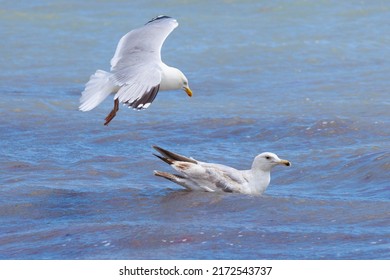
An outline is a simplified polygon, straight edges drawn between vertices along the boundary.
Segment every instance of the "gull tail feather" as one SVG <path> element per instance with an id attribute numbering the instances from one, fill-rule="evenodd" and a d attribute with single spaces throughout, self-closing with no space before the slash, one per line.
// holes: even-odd
<path id="1" fill-rule="evenodd" d="M 152 154 L 155 156 L 168 164 L 171 165 L 175 162 L 174 161 L 168 158 L 163 157 L 156 154 Z"/>
<path id="2" fill-rule="evenodd" d="M 188 158 L 184 156 L 171 152 L 155 145 L 152 147 L 167 159 L 171 161 L 173 161 L 172 162 L 168 164 L 172 164 L 173 162 L 174 161 L 181 161 L 188 162 L 192 163 L 197 164 L 197 161 L 191 158 Z M 163 160 L 162 158 L 156 155 L 158 157 Z"/>
<path id="3" fill-rule="evenodd" d="M 189 190 L 191 190 L 191 188 L 184 183 L 184 179 L 186 178 L 178 174 L 173 174 L 166 172 L 154 170 L 154 175 L 160 177 L 167 179 L 175 183 L 180 185 L 185 188 Z"/>
<path id="4" fill-rule="evenodd" d="M 183 178 L 182 176 L 175 174 L 173 174 L 166 172 L 155 170 L 154 173 L 155 176 L 157 176 L 165 178 L 172 181 L 177 182 L 177 181 L 179 178 Z"/>
<path id="5" fill-rule="evenodd" d="M 82 111 L 89 111 L 93 109 L 97 106 L 113 92 L 116 86 L 109 79 L 111 74 L 105 71 L 101 70 L 96 70 L 95 74 L 91 75 L 90 80 L 88 81 L 80 99 L 80 104 L 79 109 Z"/>

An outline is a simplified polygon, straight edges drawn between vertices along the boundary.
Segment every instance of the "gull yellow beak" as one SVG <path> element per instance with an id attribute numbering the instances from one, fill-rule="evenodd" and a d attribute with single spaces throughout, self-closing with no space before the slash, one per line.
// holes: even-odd
<path id="1" fill-rule="evenodd" d="M 291 166 L 291 163 L 287 160 L 281 159 L 279 162 L 279 164 L 287 166 Z"/>
<path id="2" fill-rule="evenodd" d="M 185 87 L 183 88 L 185 92 L 186 92 L 189 97 L 192 97 L 192 92 L 190 88 L 189 87 Z"/>

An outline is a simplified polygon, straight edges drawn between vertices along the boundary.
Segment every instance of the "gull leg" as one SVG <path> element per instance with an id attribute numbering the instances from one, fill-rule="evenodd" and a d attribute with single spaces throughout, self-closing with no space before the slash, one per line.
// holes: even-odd
<path id="1" fill-rule="evenodd" d="M 105 119 L 105 121 L 104 125 L 108 125 L 112 119 L 116 116 L 116 112 L 118 112 L 119 108 L 119 101 L 120 100 L 116 99 L 114 101 L 114 107 L 110 113 L 109 113 Z"/>

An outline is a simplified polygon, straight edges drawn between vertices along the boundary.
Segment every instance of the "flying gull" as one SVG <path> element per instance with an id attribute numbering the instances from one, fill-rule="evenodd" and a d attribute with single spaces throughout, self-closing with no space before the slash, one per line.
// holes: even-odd
<path id="1" fill-rule="evenodd" d="M 174 153 L 154 145 L 153 148 L 161 154 L 156 156 L 173 167 L 180 174 L 175 174 L 159 171 L 154 171 L 155 175 L 165 178 L 175 183 L 180 185 L 189 190 L 197 191 L 216 192 L 230 192 L 257 195 L 263 194 L 270 182 L 270 173 L 272 168 L 277 165 L 291 166 L 289 161 L 279 158 L 276 154 L 268 152 L 262 153 L 255 157 L 250 170 L 238 170 L 231 167 L 219 164 L 209 163 L 203 162 Z"/>
<path id="2" fill-rule="evenodd" d="M 114 99 L 114 107 L 105 120 L 105 126 L 115 117 L 118 110 L 120 102 L 134 109 L 139 110 L 148 108 L 155 98 L 159 90 L 170 90 L 183 89 L 191 98 L 192 92 L 188 85 L 188 81 L 184 74 L 178 69 L 167 65 L 161 61 L 161 48 L 166 38 L 178 25 L 176 19 L 166 16 L 159 16 L 154 18 L 141 27 L 133 30 L 128 33 L 121 38 L 116 49 L 114 56 L 111 60 L 111 71 L 107 72 L 102 70 L 97 70 L 90 78 L 81 96 L 79 109 L 82 111 L 89 111 L 97 106 L 112 93 L 115 94 Z"/>

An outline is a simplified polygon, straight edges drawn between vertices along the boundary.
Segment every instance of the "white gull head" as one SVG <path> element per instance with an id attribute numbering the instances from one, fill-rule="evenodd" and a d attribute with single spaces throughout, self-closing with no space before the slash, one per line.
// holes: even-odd
<path id="1" fill-rule="evenodd" d="M 282 159 L 279 158 L 276 154 L 268 152 L 264 152 L 266 153 L 262 153 L 255 157 L 255 158 L 252 165 L 252 170 L 260 170 L 266 172 L 270 172 L 273 167 L 277 165 L 281 165 L 290 166 L 291 164 L 289 161 Z"/>
<path id="2" fill-rule="evenodd" d="M 179 69 L 172 67 L 166 65 L 166 64 L 162 64 L 164 65 L 161 65 L 162 71 L 162 75 L 161 79 L 160 88 L 162 90 L 173 90 L 182 89 L 186 92 L 188 96 L 192 97 L 192 92 L 189 86 L 188 80 L 184 74 Z"/>

